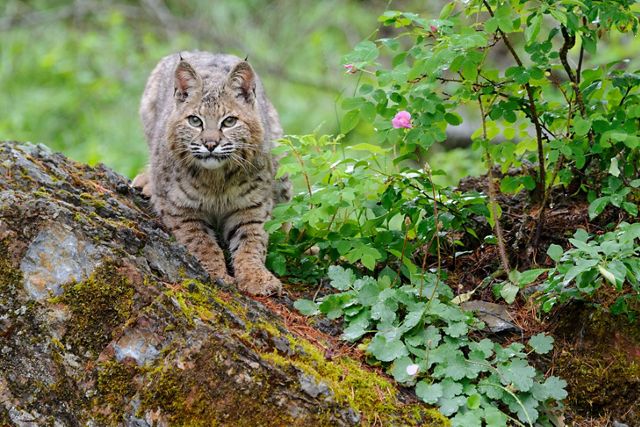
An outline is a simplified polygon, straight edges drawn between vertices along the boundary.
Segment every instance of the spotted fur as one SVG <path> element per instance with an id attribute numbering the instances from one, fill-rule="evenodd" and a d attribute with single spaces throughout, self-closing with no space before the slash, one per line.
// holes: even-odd
<path id="1" fill-rule="evenodd" d="M 274 203 L 290 199 L 291 186 L 287 178 L 275 180 L 276 161 L 271 155 L 272 142 L 283 134 L 276 111 L 266 97 L 259 78 L 248 63 L 234 56 L 196 52 L 187 52 L 166 57 L 156 66 L 147 83 L 141 102 L 140 114 L 150 151 L 150 165 L 148 171 L 135 178 L 134 184 L 148 194 L 156 211 L 178 240 L 194 254 L 214 279 L 237 283 L 239 288 L 253 294 L 270 294 L 281 289 L 281 283 L 264 265 L 268 238 L 263 225 L 270 217 Z M 228 248 L 234 278 L 227 269 L 223 248 Z"/>

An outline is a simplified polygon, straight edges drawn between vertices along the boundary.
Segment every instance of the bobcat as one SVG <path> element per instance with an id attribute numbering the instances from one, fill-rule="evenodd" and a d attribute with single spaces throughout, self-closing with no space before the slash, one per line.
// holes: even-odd
<path id="1" fill-rule="evenodd" d="M 270 217 L 274 203 L 290 199 L 291 186 L 287 178 L 274 179 L 277 163 L 270 153 L 274 140 L 283 135 L 276 110 L 268 100 L 258 77 L 248 62 L 234 56 L 201 52 L 186 52 L 163 58 L 150 75 L 141 102 L 140 113 L 150 153 L 150 169 L 136 177 L 132 185 L 141 188 L 151 199 L 152 205 L 164 223 L 174 235 L 201 263 L 213 279 L 236 283 L 240 289 L 255 295 L 267 295 L 281 290 L 281 282 L 264 266 L 268 237 L 263 226 Z M 227 271 L 223 247 L 228 248 L 235 280 Z"/>

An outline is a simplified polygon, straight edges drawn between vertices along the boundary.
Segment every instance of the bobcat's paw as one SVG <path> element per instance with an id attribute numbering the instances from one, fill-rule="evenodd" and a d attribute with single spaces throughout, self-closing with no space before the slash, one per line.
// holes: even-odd
<path id="1" fill-rule="evenodd" d="M 227 274 L 222 275 L 218 274 L 219 275 L 210 275 L 214 283 L 219 286 L 234 284 L 235 282 L 235 278 Z"/>
<path id="2" fill-rule="evenodd" d="M 152 194 L 151 182 L 150 177 L 148 171 L 144 171 L 133 179 L 131 186 L 135 188 L 140 190 L 145 197 L 150 198 Z"/>
<path id="3" fill-rule="evenodd" d="M 264 296 L 271 295 L 275 293 L 281 293 L 282 285 L 279 279 L 275 277 L 272 273 L 265 269 L 258 269 L 254 271 L 246 272 L 242 274 L 236 273 L 238 285 L 239 289 L 253 295 L 259 295 Z"/>

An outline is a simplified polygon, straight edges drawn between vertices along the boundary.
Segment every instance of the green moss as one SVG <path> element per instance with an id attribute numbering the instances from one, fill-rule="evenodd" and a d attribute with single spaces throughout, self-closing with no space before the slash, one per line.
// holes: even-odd
<path id="1" fill-rule="evenodd" d="M 561 332 L 572 339 L 561 342 L 559 356 L 554 363 L 557 374 L 568 381 L 569 401 L 571 409 L 579 414 L 592 416 L 611 415 L 616 419 L 631 425 L 640 425 L 640 410 L 628 410 L 640 406 L 640 359 L 637 354 L 640 350 L 640 329 L 638 323 L 629 323 L 625 316 L 612 316 L 606 309 L 583 309 L 568 314 L 566 324 L 561 325 Z M 575 331 L 576 326 L 580 327 L 580 331 Z"/>
<path id="2" fill-rule="evenodd" d="M 13 267 L 12 263 L 8 256 L 9 256 L 8 244 L 4 241 L 0 241 L 0 287 L 3 288 L 15 287 L 19 286 L 22 280 L 22 274 L 20 270 Z"/>
<path id="3" fill-rule="evenodd" d="M 99 364 L 96 385 L 96 394 L 92 401 L 93 412 L 99 415 L 99 421 L 107 425 L 115 425 L 122 420 L 122 415 L 129 400 L 135 394 L 137 389 L 135 381 L 135 377 L 144 370 L 133 364 L 120 363 L 114 360 L 110 360 Z"/>
<path id="4" fill-rule="evenodd" d="M 99 353 L 111 339 L 112 331 L 130 317 L 133 304 L 134 287 L 129 280 L 118 273 L 116 263 L 105 263 L 97 269 L 87 280 L 80 282 L 73 282 L 64 286 L 64 291 L 61 296 L 54 298 L 54 302 L 62 302 L 68 306 L 72 314 L 72 319 L 68 322 L 69 328 L 63 340 L 77 349 L 88 350 L 95 354 Z M 85 352 L 79 350 L 79 355 Z"/>
<path id="5" fill-rule="evenodd" d="M 276 351 L 261 356 L 277 365 L 285 368 L 294 367 L 328 386 L 333 393 L 337 402 L 341 405 L 348 406 L 361 413 L 363 425 L 372 425 L 379 421 L 384 425 L 418 425 L 441 426 L 449 425 L 449 421 L 436 410 L 427 408 L 421 404 L 403 404 L 398 401 L 397 390 L 396 386 L 379 374 L 365 369 L 356 361 L 346 357 L 342 357 L 328 361 L 320 351 L 308 341 L 285 334 L 292 348 L 296 350 L 296 356 L 283 356 Z M 278 330 L 269 324 L 261 324 L 256 327 L 261 328 L 273 336 L 283 336 Z"/>
<path id="6" fill-rule="evenodd" d="M 103 208 L 107 205 L 105 201 L 85 192 L 84 192 L 80 194 L 80 198 L 87 204 L 92 206 L 97 209 L 99 208 Z"/>
<path id="7" fill-rule="evenodd" d="M 237 356 L 230 350 L 225 349 L 224 343 L 213 340 L 200 350 L 196 366 L 188 369 L 179 369 L 162 365 L 148 371 L 145 377 L 145 386 L 141 394 L 138 416 L 142 416 L 147 411 L 159 411 L 170 425 L 206 426 L 225 425 L 245 425 L 260 426 L 283 425 L 300 425 L 294 418 L 281 410 L 264 403 L 269 401 L 271 390 L 267 379 L 252 379 L 249 386 L 240 385 L 230 378 L 229 368 L 224 362 Z M 315 422 L 311 425 L 324 425 Z M 241 387 L 246 387 L 244 393 Z"/>

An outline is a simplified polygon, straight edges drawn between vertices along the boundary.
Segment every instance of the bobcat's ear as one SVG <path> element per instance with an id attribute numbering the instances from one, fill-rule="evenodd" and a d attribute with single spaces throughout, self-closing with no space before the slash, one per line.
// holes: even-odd
<path id="1" fill-rule="evenodd" d="M 247 61 L 241 61 L 233 68 L 229 74 L 228 80 L 230 88 L 235 92 L 236 96 L 241 98 L 248 103 L 253 103 L 255 99 L 256 80 L 254 71 Z"/>
<path id="2" fill-rule="evenodd" d="M 175 71 L 174 82 L 174 96 L 178 102 L 183 102 L 188 98 L 193 95 L 194 91 L 201 87 L 201 79 L 200 77 L 189 63 L 183 60 L 181 60 L 177 66 Z"/>

